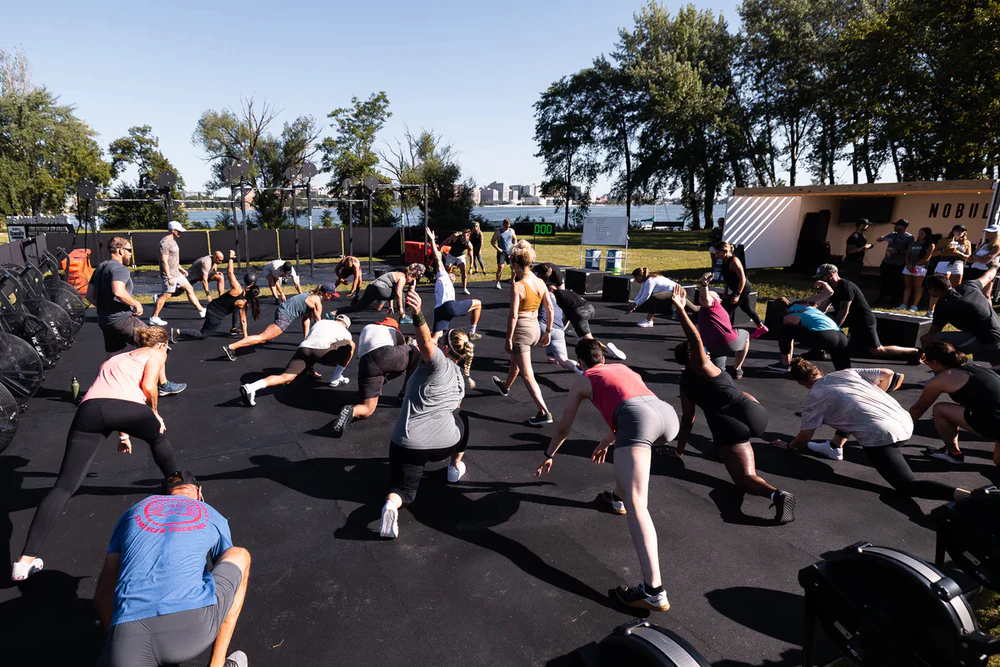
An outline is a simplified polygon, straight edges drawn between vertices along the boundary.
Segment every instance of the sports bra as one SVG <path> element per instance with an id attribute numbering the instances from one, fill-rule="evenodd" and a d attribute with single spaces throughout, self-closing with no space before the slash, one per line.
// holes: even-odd
<path id="1" fill-rule="evenodd" d="M 519 313 L 530 312 L 538 312 L 543 296 L 534 292 L 530 284 L 525 278 L 518 283 L 524 285 L 526 294 L 519 304 Z"/>

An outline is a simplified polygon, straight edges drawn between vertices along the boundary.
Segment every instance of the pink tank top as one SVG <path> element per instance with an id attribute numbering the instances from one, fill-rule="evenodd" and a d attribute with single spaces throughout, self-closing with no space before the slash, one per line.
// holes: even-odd
<path id="1" fill-rule="evenodd" d="M 620 364 L 602 364 L 595 367 L 586 369 L 583 374 L 590 380 L 592 387 L 592 401 L 606 422 L 613 429 L 617 428 L 614 422 L 614 411 L 623 401 L 639 396 L 654 395 L 646 386 L 640 376 L 629 368 Z"/>
<path id="2" fill-rule="evenodd" d="M 140 386 L 145 365 L 152 351 L 146 348 L 115 356 L 102 363 L 97 378 L 84 396 L 83 401 L 94 399 L 118 399 L 142 404 L 146 404 L 146 398 Z"/>

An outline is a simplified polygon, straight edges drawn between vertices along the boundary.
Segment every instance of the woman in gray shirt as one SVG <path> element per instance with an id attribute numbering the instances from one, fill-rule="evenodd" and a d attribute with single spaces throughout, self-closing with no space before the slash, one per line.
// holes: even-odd
<path id="1" fill-rule="evenodd" d="M 430 330 L 421 313 L 421 300 L 414 290 L 407 290 L 406 304 L 413 314 L 416 342 L 420 355 L 420 362 L 408 381 L 400 413 L 392 432 L 389 455 L 391 487 L 381 514 L 380 536 L 388 538 L 398 538 L 398 513 L 403 504 L 412 503 L 415 498 L 426 464 L 450 459 L 447 474 L 448 482 L 457 483 L 467 468 L 462 461 L 468 437 L 468 428 L 460 429 L 453 414 L 465 396 L 465 380 L 469 379 L 474 347 L 464 332 L 451 328 L 443 338 L 445 344 L 440 349 L 433 343 Z"/>

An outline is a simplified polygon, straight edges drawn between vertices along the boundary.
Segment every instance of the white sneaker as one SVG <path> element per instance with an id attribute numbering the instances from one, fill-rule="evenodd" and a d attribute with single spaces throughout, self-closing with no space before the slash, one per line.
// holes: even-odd
<path id="1" fill-rule="evenodd" d="M 929 310 L 925 313 L 925 317 L 929 318 L 933 318 L 934 316 L 934 312 L 933 310 Z"/>
<path id="2" fill-rule="evenodd" d="M 207 308 L 204 308 L 199 311 L 199 315 L 203 320 L 206 316 L 207 312 Z"/>
<path id="3" fill-rule="evenodd" d="M 464 288 L 463 291 L 465 295 L 469 295 L 472 293 L 467 289 L 469 288 Z"/>
<path id="4" fill-rule="evenodd" d="M 236 651 L 228 656 L 224 664 L 224 667 L 248 667 L 248 659 L 246 655 L 243 651 Z"/>
<path id="5" fill-rule="evenodd" d="M 839 461 L 843 461 L 843 449 L 831 447 L 830 440 L 826 440 L 824 441 L 809 441 L 807 444 L 808 449 L 813 452 L 833 460 Z"/>
<path id="6" fill-rule="evenodd" d="M 626 355 L 613 343 L 608 343 L 607 346 L 608 351 L 617 359 L 623 361 L 627 359 Z"/>
<path id="7" fill-rule="evenodd" d="M 244 384 L 240 386 L 241 397 L 245 405 L 249 407 L 255 406 L 255 390 L 251 389 L 249 385 Z"/>
<path id="8" fill-rule="evenodd" d="M 919 311 L 918 307 L 917 305 L 913 305 L 908 308 L 909 312 L 913 312 L 915 313 Z"/>
<path id="9" fill-rule="evenodd" d="M 447 479 L 449 483 L 457 483 L 464 475 L 466 471 L 466 466 L 463 461 L 459 461 L 456 466 L 449 465 L 447 471 Z"/>
<path id="10" fill-rule="evenodd" d="M 498 290 L 502 289 L 501 284 L 500 282 L 496 282 L 496 289 Z"/>
<path id="11" fill-rule="evenodd" d="M 151 325 L 160 326 L 167 326 L 168 322 L 161 319 L 161 318 L 155 316 L 151 316 L 148 321 Z"/>
<path id="12" fill-rule="evenodd" d="M 637 327 L 648 328 L 650 328 L 654 326 L 653 322 L 649 320 L 642 320 L 636 324 Z"/>
<path id="13" fill-rule="evenodd" d="M 350 383 L 350 379 L 346 376 L 342 376 L 338 379 L 333 379 L 329 381 L 329 386 L 333 387 L 337 387 L 341 385 L 345 385 Z"/>
<path id="14" fill-rule="evenodd" d="M 44 566 L 42 559 L 36 557 L 28 563 L 24 563 L 16 562 L 12 564 L 12 570 L 11 577 L 12 581 L 21 581 L 25 580 L 32 575 L 42 570 Z"/>
<path id="15" fill-rule="evenodd" d="M 399 533 L 398 528 L 398 509 L 391 503 L 387 502 L 382 509 L 380 532 L 381 537 L 393 539 L 397 538 Z"/>

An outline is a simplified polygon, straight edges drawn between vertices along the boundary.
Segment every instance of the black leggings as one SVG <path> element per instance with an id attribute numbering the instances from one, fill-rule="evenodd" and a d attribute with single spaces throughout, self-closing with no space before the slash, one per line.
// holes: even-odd
<path id="1" fill-rule="evenodd" d="M 337 314 L 346 314 L 365 310 L 374 302 L 391 300 L 393 295 L 392 291 L 388 288 L 382 288 L 382 286 L 373 282 L 368 285 L 360 298 L 356 297 L 352 304 L 347 306 L 341 307 L 336 309 Z"/>
<path id="2" fill-rule="evenodd" d="M 672 292 L 667 291 L 655 293 L 649 296 L 646 301 L 636 307 L 636 312 L 670 315 L 673 311 Z"/>
<path id="3" fill-rule="evenodd" d="M 851 361 L 849 351 L 849 339 L 840 331 L 829 330 L 823 331 L 811 331 L 798 324 L 794 325 L 784 324 L 779 335 L 779 351 L 785 355 L 790 354 L 793 341 L 798 340 L 801 344 L 814 348 L 825 350 L 830 354 L 836 370 L 851 368 Z"/>
<path id="4" fill-rule="evenodd" d="M 481 245 L 477 247 L 473 243 L 472 250 L 472 264 L 471 268 L 474 270 L 478 265 L 481 271 L 485 273 L 485 267 L 483 262 L 482 253 L 482 247 Z"/>
<path id="5" fill-rule="evenodd" d="M 758 328 L 762 326 L 762 321 L 750 303 L 749 296 L 752 291 L 752 285 L 747 281 L 736 305 L 731 304 L 732 293 L 723 296 L 722 299 L 726 311 L 730 317 L 731 322 L 735 324 L 735 312 L 737 308 L 743 311 L 755 324 Z"/>
<path id="6" fill-rule="evenodd" d="M 69 499 L 81 485 L 92 464 L 100 446 L 112 432 L 125 432 L 148 443 L 156 465 L 165 477 L 178 469 L 173 450 L 166 436 L 159 432 L 159 423 L 151 409 L 147 405 L 118 399 L 93 399 L 82 402 L 77 410 L 68 435 L 64 456 L 54 488 L 43 499 L 31 523 L 22 555 L 35 556 Z"/>
<path id="7" fill-rule="evenodd" d="M 589 321 L 595 314 L 595 307 L 591 303 L 586 305 L 564 311 L 564 316 L 572 325 L 578 337 L 582 338 L 588 335 L 591 335 L 591 331 Z"/>
<path id="8" fill-rule="evenodd" d="M 200 330 L 194 329 L 177 329 L 178 335 L 190 338 L 201 340 L 213 335 L 219 328 L 222 324 L 224 318 L 228 313 L 219 309 L 212 308 L 212 304 L 208 304 L 205 321 Z M 233 314 L 237 312 L 234 309 Z M 234 320 L 234 327 L 236 325 Z"/>
<path id="9" fill-rule="evenodd" d="M 389 450 L 391 492 L 399 495 L 404 506 L 410 504 L 415 500 L 426 464 L 449 459 L 456 453 L 465 451 L 469 434 L 468 415 L 463 411 L 459 411 L 460 440 L 450 447 L 434 449 L 416 449 L 406 448 L 391 441 Z"/>
<path id="10" fill-rule="evenodd" d="M 912 498 L 923 498 L 927 499 L 949 501 L 953 500 L 956 487 L 949 486 L 940 482 L 927 480 L 918 480 L 905 460 L 899 448 L 902 443 L 896 443 L 888 446 L 863 448 L 871 464 L 894 489 Z"/>

